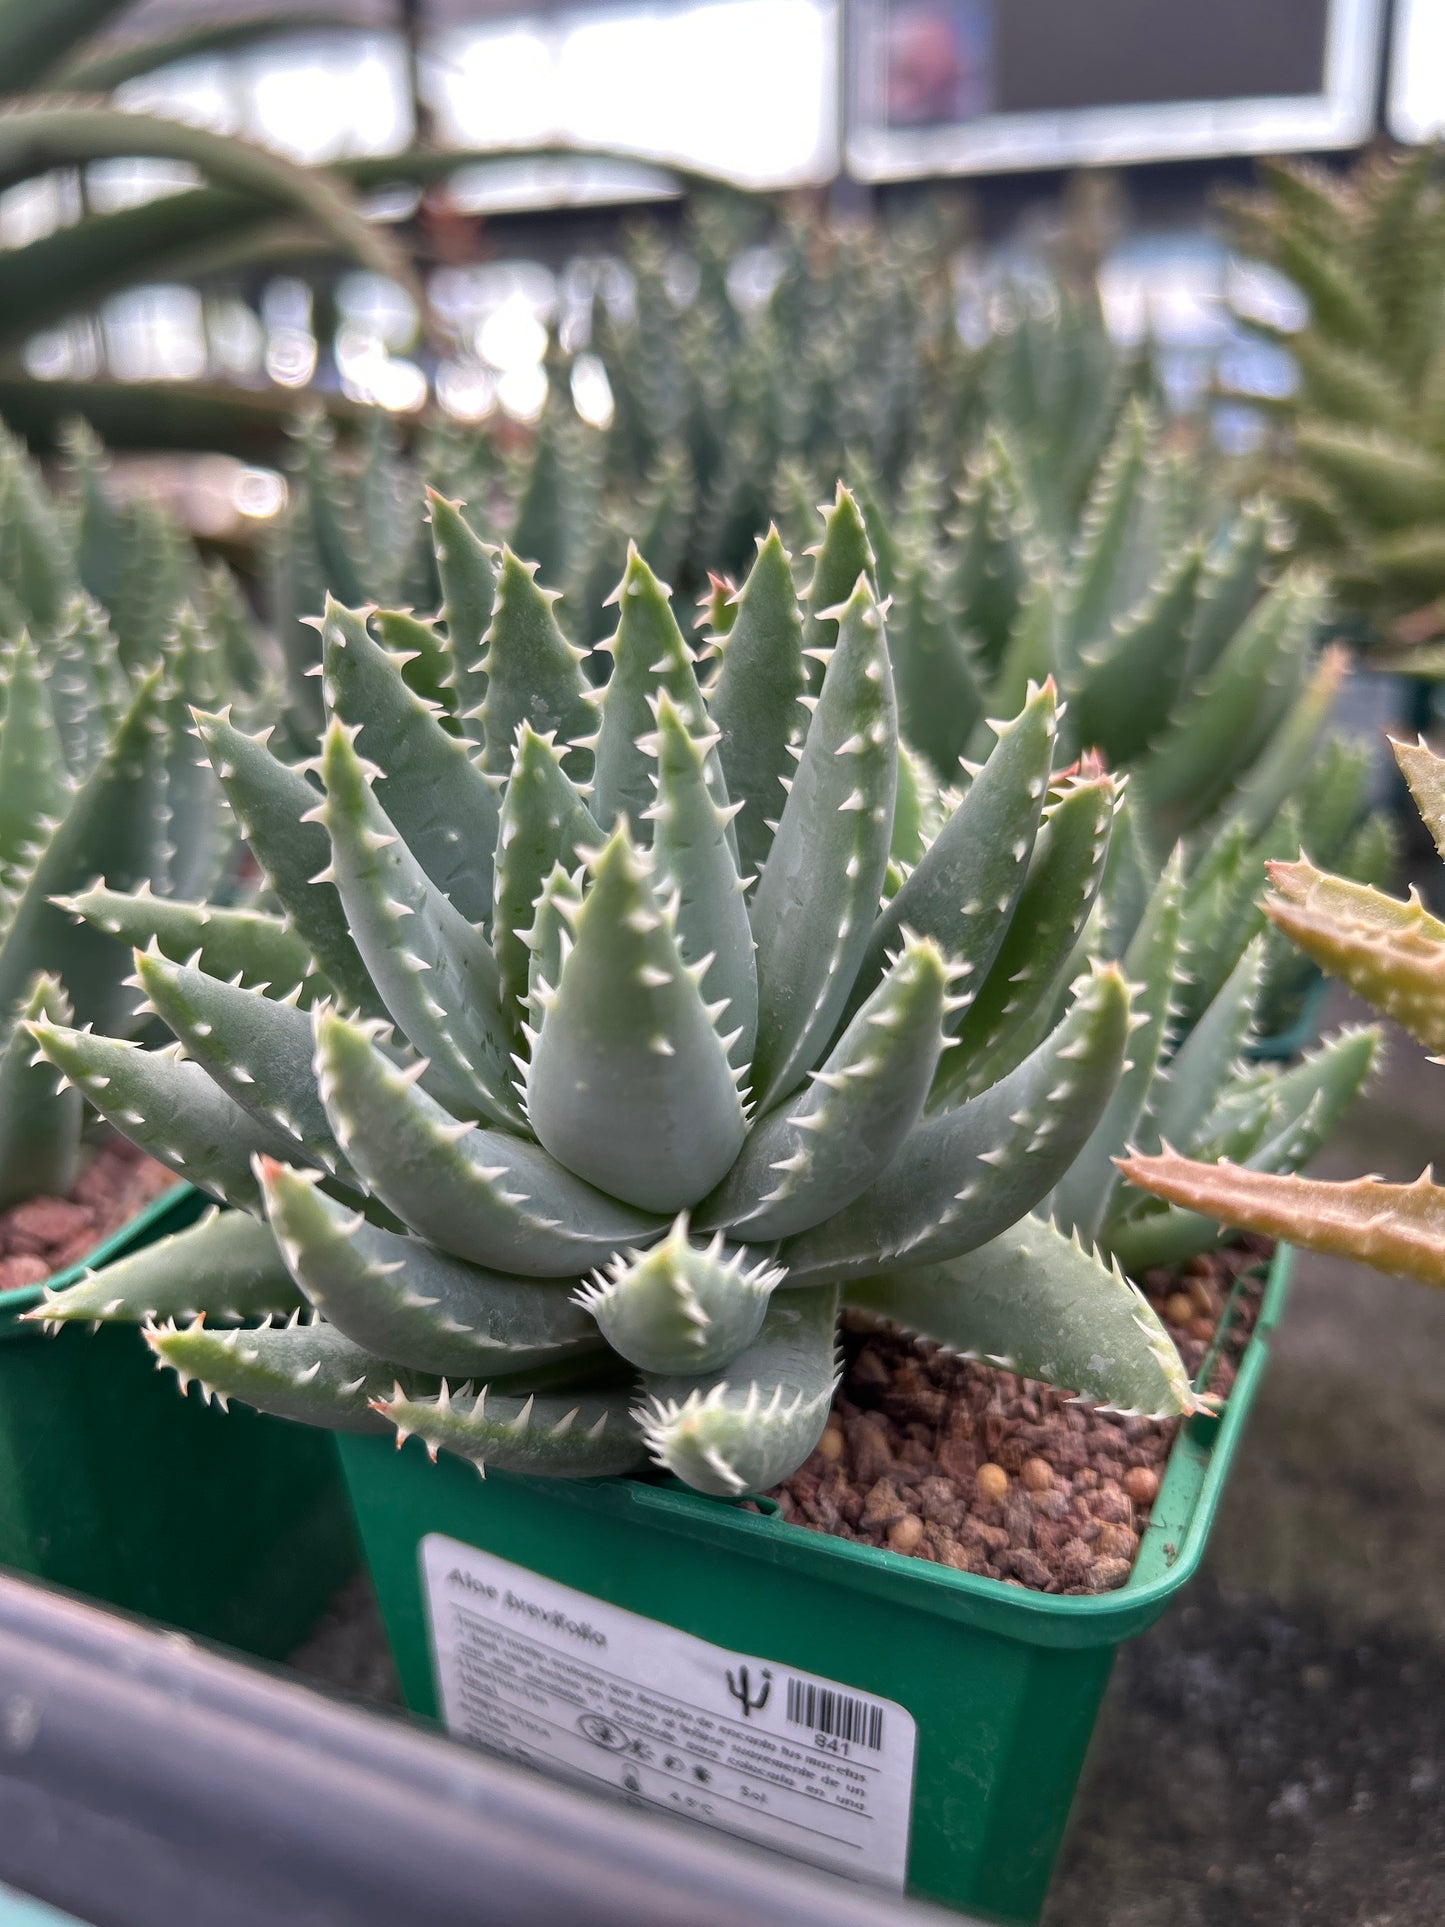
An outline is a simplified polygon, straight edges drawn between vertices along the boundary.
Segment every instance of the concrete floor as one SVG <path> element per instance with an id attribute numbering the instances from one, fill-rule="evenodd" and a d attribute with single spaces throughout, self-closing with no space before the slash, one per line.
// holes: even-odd
<path id="1" fill-rule="evenodd" d="M 1445 1294 L 1305 1257 L 1203 1575 L 1180 1605 L 1121 1655 L 1096 1734 L 1044 1927 L 1442 1927 L 1445 1904 Z M 1317 1168 L 1321 1175 L 1415 1176 L 1445 1132 L 1445 1072 L 1397 1037 L 1381 1080 Z M 371 1601 L 355 1590 L 297 1660 L 308 1672 L 379 1699 L 396 1694 Z M 1340 995 L 1327 1011 L 1327 1024 L 1363 1014 Z"/>

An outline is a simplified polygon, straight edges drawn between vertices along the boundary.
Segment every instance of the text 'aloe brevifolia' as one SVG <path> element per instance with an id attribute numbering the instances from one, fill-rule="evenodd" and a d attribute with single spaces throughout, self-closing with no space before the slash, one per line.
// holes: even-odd
<path id="1" fill-rule="evenodd" d="M 161 1052 L 35 1019 L 40 1050 L 134 1141 L 249 1218 L 227 1213 L 47 1301 L 45 1318 L 143 1318 L 159 1358 L 218 1394 L 323 1426 L 397 1429 L 484 1465 L 576 1477 L 658 1465 L 720 1495 L 766 1488 L 800 1464 L 820 1436 L 834 1387 L 836 1315 L 848 1302 L 1128 1412 L 1184 1413 L 1196 1400 L 1165 1330 L 1119 1270 L 1033 1212 L 1093 1140 L 1142 1024 L 1119 964 L 1083 964 L 1078 944 L 1103 872 L 1116 786 L 1104 772 L 1052 772 L 1057 706 L 1052 683 L 1033 687 L 963 791 L 928 815 L 899 807 L 901 755 L 884 617 L 867 580 L 799 599 L 777 534 L 762 541 L 704 691 L 663 589 L 633 551 L 597 690 L 527 565 L 484 548 L 450 504 L 432 499 L 445 627 L 328 606 L 321 630 L 325 727 L 315 762 L 293 769 L 217 712 L 196 725 L 278 908 L 153 921 L 114 896 L 91 911 L 135 941 L 138 986 L 178 1043 Z"/>

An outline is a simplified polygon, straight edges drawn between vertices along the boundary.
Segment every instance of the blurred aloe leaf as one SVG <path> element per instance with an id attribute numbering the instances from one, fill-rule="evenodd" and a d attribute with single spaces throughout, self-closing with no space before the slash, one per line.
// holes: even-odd
<path id="1" fill-rule="evenodd" d="M 355 18 L 337 9 L 295 8 L 229 19 L 209 20 L 148 38 L 93 50 L 80 49 L 44 75 L 48 84 L 69 92 L 108 93 L 127 82 L 184 61 L 240 51 L 267 40 L 299 33 L 365 31 Z M 106 12 L 123 12 L 124 6 L 109 5 Z"/>

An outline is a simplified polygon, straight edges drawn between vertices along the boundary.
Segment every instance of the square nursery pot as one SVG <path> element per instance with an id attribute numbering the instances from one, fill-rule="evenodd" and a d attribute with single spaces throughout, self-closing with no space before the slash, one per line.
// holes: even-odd
<path id="1" fill-rule="evenodd" d="M 161 1380 L 135 1327 L 67 1327 L 55 1338 L 20 1319 L 43 1299 L 41 1286 L 0 1292 L 0 1564 L 263 1657 L 282 1658 L 304 1637 L 358 1563 L 355 1538 L 330 1436 L 234 1407 L 228 1415 Z M 71 1269 L 48 1281 L 56 1288 L 188 1223 L 207 1201 L 184 1184 L 165 1193 Z"/>
<path id="2" fill-rule="evenodd" d="M 415 1712 L 444 1719 L 452 1733 L 544 1768 L 611 1786 L 632 1800 L 696 1817 L 808 1859 L 1004 1921 L 1031 1922 L 1040 1910 L 1116 1647 L 1151 1625 L 1196 1569 L 1264 1367 L 1289 1280 L 1291 1253 L 1280 1247 L 1225 1410 L 1181 1427 L 1130 1579 L 1109 1595 L 1051 1596 L 790 1526 L 763 1500 L 761 1512 L 705 1497 L 672 1482 L 531 1480 L 476 1471 L 453 1457 L 429 1465 L 420 1442 L 351 1435 L 340 1440 L 344 1470 L 405 1695 Z"/>

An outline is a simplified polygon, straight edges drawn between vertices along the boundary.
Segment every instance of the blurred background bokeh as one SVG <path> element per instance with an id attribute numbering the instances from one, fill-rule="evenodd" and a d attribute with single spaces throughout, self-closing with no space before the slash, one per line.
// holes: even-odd
<path id="1" fill-rule="evenodd" d="M 1017 433 L 1035 487 L 1069 530 L 1126 394 L 1144 394 L 1176 451 L 1208 448 L 1206 488 L 1240 494 L 1265 469 L 1302 384 L 1292 332 L 1328 317 L 1332 267 L 1294 234 L 1291 274 L 1223 211 L 1275 156 L 1311 157 L 1336 180 L 1381 148 L 1426 153 L 1445 127 L 1445 0 L 669 0 L 342 0 L 316 8 L 234 0 L 0 0 L 0 414 L 45 461 L 90 474 L 66 423 L 85 417 L 109 449 L 108 489 L 223 554 L 281 643 L 328 586 L 347 600 L 435 605 L 414 553 L 418 476 L 476 502 L 589 620 L 616 579 L 628 531 L 693 600 L 775 514 L 790 541 L 839 472 L 895 509 L 919 472 L 957 486 L 987 421 Z M 1444 1917 L 1445 1678 L 1440 1546 L 1445 1295 L 1306 1260 L 1248 1469 L 1235 1486 L 1206 1583 L 1123 1661 L 1049 1920 L 1102 1927 L 1432 1926 Z M 1442 1120 L 1417 1054 L 1396 1048 L 1385 1079 L 1329 1153 L 1328 1170 L 1414 1177 Z M 1432 720 L 1431 685 L 1365 665 L 1344 686 L 1337 723 L 1374 747 L 1386 722 Z M 380 1635 L 359 1595 L 305 1660 L 330 1680 L 387 1691 Z M 1350 643 L 1437 641 L 1445 611 L 1438 585 L 1419 597 L 1429 623 L 1398 635 L 1399 599 L 1337 616 Z M 1431 295 L 1440 336 L 1445 243 Z M 1394 780 L 1377 758 L 1376 801 Z"/>
<path id="2" fill-rule="evenodd" d="M 744 247 L 732 262 L 729 292 L 742 310 L 759 305 L 780 273 L 779 221 L 930 210 L 951 224 L 961 327 L 983 327 L 991 291 L 1071 248 L 1092 254 L 1110 332 L 1127 343 L 1152 334 L 1170 401 L 1185 405 L 1215 382 L 1270 397 L 1289 385 L 1290 365 L 1233 312 L 1289 323 L 1299 300 L 1277 276 L 1233 258 L 1210 215 L 1211 187 L 1244 176 L 1252 155 L 1311 152 L 1344 158 L 1382 136 L 1419 143 L 1445 122 L 1445 9 L 1435 0 L 1282 0 L 1266 9 L 1238 0 L 1186 11 L 1134 0 L 707 0 L 521 7 L 484 0 L 365 0 L 282 10 L 258 0 L 92 1 L 40 9 L 51 44 L 0 66 L 15 96 L 107 93 L 117 108 L 255 142 L 308 168 L 332 170 L 407 272 L 390 276 L 343 258 L 315 221 L 220 192 L 204 156 L 113 152 L 82 165 L 13 155 L 0 201 L 0 292 L 15 293 L 0 327 L 0 407 L 33 436 L 80 402 L 113 446 L 198 442 L 260 450 L 302 392 L 413 417 L 533 422 L 544 406 L 549 338 L 571 355 L 570 388 L 581 417 L 605 424 L 613 406 L 602 364 L 586 351 L 597 305 L 625 318 L 634 294 L 626 239 L 641 221 L 675 233 L 701 198 L 732 207 Z M 277 484 L 211 464 L 194 483 L 186 513 L 201 528 L 277 507 Z M 181 381 L 221 392 L 209 414 L 196 403 L 189 428 L 110 389 Z M 1068 172 L 1103 166 L 1109 180 L 1069 203 Z M 1235 409 L 1215 417 L 1217 435 L 1246 442 L 1251 419 Z M 78 260 L 62 243 L 77 228 L 89 235 Z"/>

